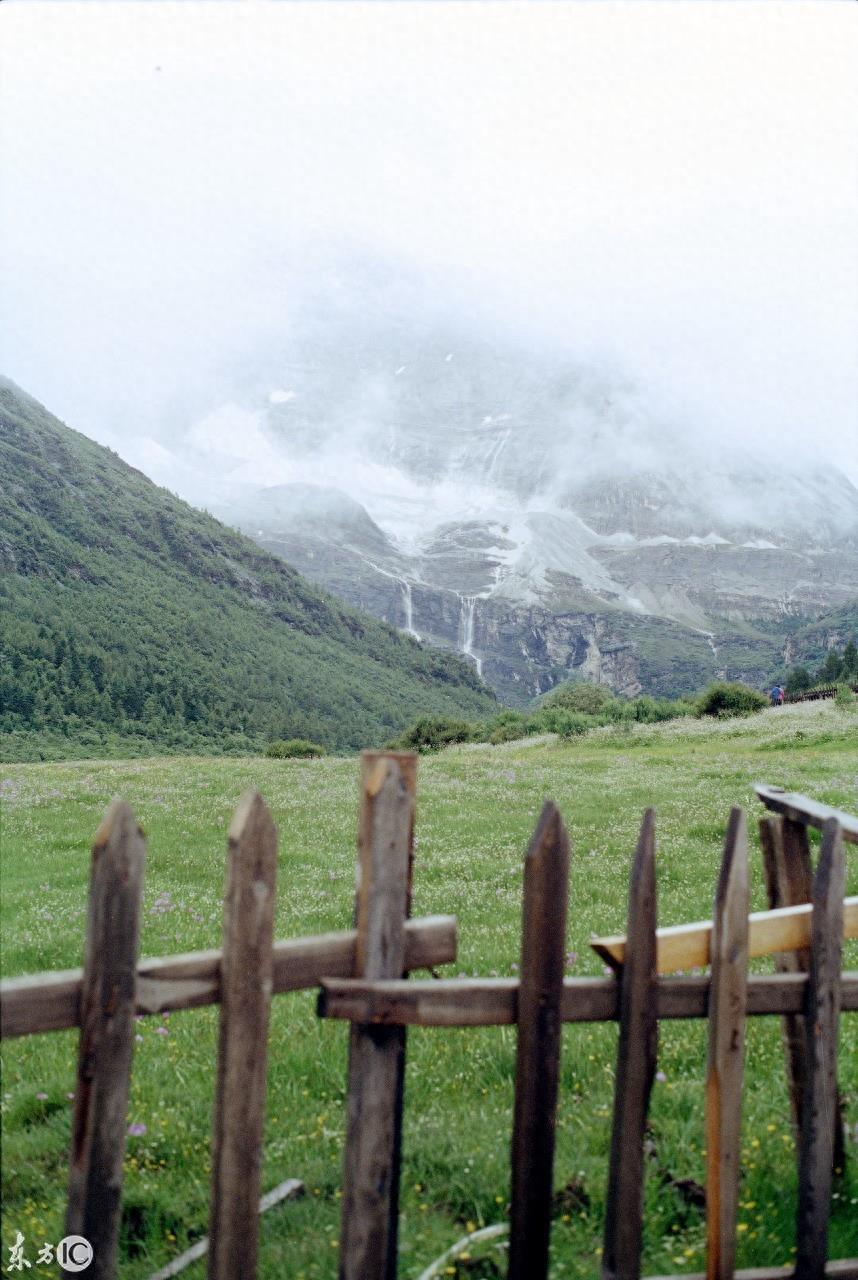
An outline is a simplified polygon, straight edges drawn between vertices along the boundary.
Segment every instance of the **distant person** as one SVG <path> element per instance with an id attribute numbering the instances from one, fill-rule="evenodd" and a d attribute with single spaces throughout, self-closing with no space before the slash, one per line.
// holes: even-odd
<path id="1" fill-rule="evenodd" d="M 778 686 L 778 704 L 783 705 L 785 701 L 785 690 L 783 686 Z"/>
<path id="2" fill-rule="evenodd" d="M 772 706 L 776 706 L 781 704 L 783 700 L 783 692 L 780 686 L 776 685 L 770 690 L 770 701 Z"/>

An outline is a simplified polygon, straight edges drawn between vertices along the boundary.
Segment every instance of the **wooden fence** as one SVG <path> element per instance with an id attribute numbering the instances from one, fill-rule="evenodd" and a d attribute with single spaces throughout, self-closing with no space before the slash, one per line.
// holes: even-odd
<path id="1" fill-rule="evenodd" d="M 640 1273 L 645 1123 L 656 1063 L 659 1020 L 708 1017 L 709 1045 L 705 1092 L 706 1134 L 707 1279 L 782 1280 L 858 1279 L 858 1260 L 826 1261 L 831 1184 L 844 1159 L 836 1076 L 838 1013 L 858 1009 L 858 972 L 841 972 L 841 938 L 858 935 L 858 899 L 844 899 L 844 840 L 858 843 L 858 819 L 772 787 L 756 788 L 769 813 L 760 823 L 770 910 L 749 917 L 746 818 L 738 808 L 730 816 L 712 921 L 659 930 L 656 923 L 655 815 L 644 814 L 630 880 L 627 934 L 594 943 L 617 971 L 609 978 L 563 978 L 570 849 L 559 810 L 546 802 L 525 857 L 520 977 L 515 980 L 408 980 L 402 975 L 456 959 L 456 924 L 450 916 L 410 920 L 416 758 L 405 753 L 365 753 L 362 760 L 355 929 L 340 934 L 273 942 L 277 832 L 259 794 L 243 796 L 229 831 L 223 949 L 138 962 L 136 950 L 146 844 L 127 803 L 113 802 L 93 844 L 85 968 L 4 981 L 0 986 L 3 1037 L 81 1027 L 71 1143 L 67 1232 L 87 1236 L 95 1250 L 90 1276 L 116 1276 L 134 1015 L 221 1004 L 214 1125 L 208 1269 L 216 1280 L 251 1280 L 255 1273 L 270 995 L 319 986 L 318 1014 L 350 1021 L 340 1260 L 341 1280 L 395 1280 L 407 1025 L 457 1027 L 516 1024 L 518 1044 L 512 1141 L 509 1270 L 510 1280 L 540 1280 L 548 1274 L 555 1124 L 563 1022 L 620 1022 L 602 1269 L 603 1280 L 636 1280 Z M 745 1017 L 780 1014 L 798 1143 L 799 1182 L 794 1273 L 775 1267 L 737 1273 L 734 1269 Z M 748 976 L 748 956 L 775 953 L 775 974 Z M 708 977 L 663 976 L 689 964 L 711 964 Z M 813 874 L 807 827 L 822 828 L 821 850 Z"/>
<path id="2" fill-rule="evenodd" d="M 786 694 L 783 701 L 788 704 L 800 703 L 806 701 L 832 699 L 837 695 L 838 684 L 831 684 L 800 693 Z M 845 681 L 840 684 L 845 683 L 852 693 L 858 694 L 858 683 Z"/>

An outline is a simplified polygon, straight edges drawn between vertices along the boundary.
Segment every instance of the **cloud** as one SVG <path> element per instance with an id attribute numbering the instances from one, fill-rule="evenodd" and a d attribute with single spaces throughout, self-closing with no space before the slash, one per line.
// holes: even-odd
<path id="1" fill-rule="evenodd" d="M 535 362 L 546 349 L 631 380 L 670 417 L 728 450 L 738 444 L 827 458 L 858 478 L 858 241 L 858 178 L 854 158 L 856 28 L 845 6 L 375 4 L 326 5 L 77 4 L 4 6 L 0 135 L 5 178 L 0 204 L 0 263 L 5 277 L 2 362 L 9 373 L 74 425 L 101 439 L 173 441 L 205 422 L 225 452 L 223 407 L 254 415 L 262 402 L 310 414 L 329 432 L 324 402 L 305 405 L 289 367 L 307 315 L 321 331 L 351 316 L 351 342 L 378 328 L 409 338 L 452 330 L 505 342 Z M 235 419 L 246 472 L 281 463 L 265 433 Z M 370 394 L 350 439 L 371 448 L 377 401 Z M 390 369 L 405 384 L 413 374 L 405 340 Z M 439 356 L 455 370 L 463 359 L 451 340 Z"/>

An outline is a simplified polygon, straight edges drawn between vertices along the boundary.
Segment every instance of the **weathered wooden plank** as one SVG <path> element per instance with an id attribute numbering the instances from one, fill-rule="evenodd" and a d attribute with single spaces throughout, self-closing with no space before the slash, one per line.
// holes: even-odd
<path id="1" fill-rule="evenodd" d="M 736 1228 L 740 1166 L 740 1145 L 748 951 L 748 909 L 749 891 L 745 819 L 742 809 L 732 809 L 714 907 L 706 1096 L 706 1140 L 707 1280 L 732 1280 L 735 1264 Z"/>
<path id="2" fill-rule="evenodd" d="M 563 984 L 569 867 L 569 842 L 558 810 L 550 801 L 545 803 L 525 858 L 522 921 L 522 939 L 517 1014 L 518 1034 L 513 1131 L 511 1149 L 512 1181 L 508 1280 L 541 1280 L 548 1275 L 556 1115 L 561 1035 L 560 1008 Z"/>
<path id="3" fill-rule="evenodd" d="M 319 1016 L 378 1025 L 410 1025 L 455 1027 L 509 1025 L 516 1023 L 518 983 L 517 979 L 433 980 L 367 982 L 345 979 L 322 981 L 318 1004 Z M 618 1019 L 619 985 L 614 978 L 565 979 L 561 1004 L 561 1021 L 570 1023 L 611 1021 Z M 780 974 L 776 975 L 751 975 L 748 979 L 747 1016 L 772 1015 L 803 1011 L 808 980 L 807 975 Z M 656 987 L 657 1016 L 661 1020 L 707 1017 L 710 978 L 702 976 L 659 978 Z M 858 971 L 846 971 L 841 979 L 842 1010 L 858 1012 Z"/>
<path id="4" fill-rule="evenodd" d="M 266 1088 L 267 1041 L 271 993 L 273 923 L 276 897 L 277 833 L 270 814 L 259 793 L 250 790 L 240 799 L 229 830 L 227 886 L 225 899 L 218 1062 L 214 1112 L 208 1270 L 211 1280 L 252 1280 L 256 1273 L 257 1225 Z"/>
<path id="5" fill-rule="evenodd" d="M 833 1162 L 834 1120 L 837 1113 L 837 1038 L 840 1007 L 841 919 L 845 873 L 841 830 L 836 818 L 824 823 L 821 851 L 813 886 L 814 922 L 805 1023 L 807 1073 L 802 1113 L 802 1136 L 799 1160 L 799 1186 L 796 1233 L 796 1280 L 822 1280 L 825 1270 Z"/>
<path id="6" fill-rule="evenodd" d="M 821 803 L 799 794 L 787 792 L 781 788 L 759 784 L 753 787 L 758 797 L 767 808 L 801 825 L 808 825 L 821 829 L 828 820 L 833 819 L 837 820 L 841 828 L 843 841 L 858 844 L 858 817 L 833 807 Z"/>
<path id="7" fill-rule="evenodd" d="M 643 1143 L 649 1099 L 655 1071 L 658 1035 L 655 992 L 656 974 L 656 929 L 655 814 L 651 808 L 644 815 L 630 880 L 625 960 L 620 980 L 620 1018 L 602 1269 L 603 1280 L 639 1280 L 642 1242 L 644 1173 Z"/>
<path id="8" fill-rule="evenodd" d="M 0 983 L 0 1035 L 4 1038 L 67 1029 L 78 1025 L 83 969 L 72 969 L 8 979 Z M 147 1014 L 211 1005 L 220 1001 L 222 952 L 216 949 L 141 960 L 138 965 L 136 1013 Z M 282 940 L 273 945 L 272 993 L 276 994 L 319 986 L 320 978 L 351 977 L 355 972 L 356 930 L 310 937 Z M 405 923 L 406 969 L 433 968 L 457 959 L 456 917 L 438 915 L 409 920 Z"/>
<path id="9" fill-rule="evenodd" d="M 794 949 L 808 948 L 810 942 L 812 907 L 809 901 L 768 911 L 751 913 L 749 917 L 749 957 L 758 957 Z M 657 969 L 660 974 L 688 968 L 705 967 L 711 962 L 712 921 L 700 921 L 687 924 L 663 927 L 657 931 Z M 625 935 L 591 938 L 590 946 L 609 964 L 618 970 L 624 961 Z M 858 895 L 844 899 L 843 932 L 845 938 L 858 938 Z"/>
<path id="10" fill-rule="evenodd" d="M 808 904 L 812 913 L 812 863 L 807 827 L 777 814 L 760 820 L 760 833 L 767 892 L 770 904 L 777 908 Z M 802 1106 L 806 1075 L 806 1056 L 803 1018 L 787 1014 L 782 1021 L 787 1078 L 798 1149 L 800 1152 L 802 1125 Z M 806 946 L 775 954 L 775 967 L 778 972 L 807 973 L 810 967 L 809 933 Z M 846 1146 L 839 1090 L 833 1120 L 833 1166 L 836 1172 L 843 1171 L 846 1155 Z M 858 931 L 858 899 L 845 899 L 844 904 L 844 937 L 854 937 Z"/>
<path id="11" fill-rule="evenodd" d="M 738 1270 L 734 1272 L 734 1280 L 793 1280 L 794 1272 L 790 1267 L 763 1267 Z M 831 1260 L 825 1265 L 825 1280 L 858 1280 L 858 1259 Z M 704 1273 L 686 1273 L 681 1276 L 648 1277 L 647 1280 L 707 1280 Z"/>
<path id="12" fill-rule="evenodd" d="M 354 1024 L 350 1032 L 340 1265 L 340 1280 L 395 1280 L 397 1255 L 399 1182 L 405 1049 L 405 1030 L 401 1027 L 382 1027 Z M 365 752 L 362 757 L 356 908 L 357 939 L 356 969 L 366 979 L 401 977 L 405 967 L 405 920 L 410 907 L 416 777 L 416 758 L 413 754 Z"/>
<path id="13" fill-rule="evenodd" d="M 72 1126 L 66 1234 L 86 1237 L 95 1252 L 87 1274 L 97 1280 L 111 1280 L 116 1275 L 126 1131 L 126 1116 L 134 1040 L 134 1014 L 140 908 L 146 848 L 144 838 L 128 803 L 113 801 L 95 837 L 92 852 L 85 959 L 80 1001 L 81 1026 Z"/>

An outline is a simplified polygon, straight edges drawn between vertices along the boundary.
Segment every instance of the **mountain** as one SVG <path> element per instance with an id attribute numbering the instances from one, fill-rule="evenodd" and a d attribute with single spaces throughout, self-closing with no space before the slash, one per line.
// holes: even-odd
<path id="1" fill-rule="evenodd" d="M 94 753 L 110 749 L 253 749 L 273 738 L 308 737 L 330 748 L 351 749 L 383 742 L 421 713 L 479 716 L 497 705 L 467 661 L 428 647 L 333 599 L 258 545 L 160 488 L 113 453 L 65 426 L 12 383 L 2 378 L 0 388 L 0 632 L 2 636 L 0 728 L 7 758 Z M 340 502 L 337 519 L 353 518 L 369 546 L 374 535 L 372 522 Z"/>
<path id="2" fill-rule="evenodd" d="M 367 317 L 362 325 L 331 323 L 292 342 L 279 374 L 245 393 L 255 443 L 239 446 L 218 415 L 196 427 L 186 465 L 218 475 L 216 514 L 344 600 L 428 641 L 460 651 L 506 703 L 521 703 L 572 676 L 599 680 L 624 693 L 678 694 L 719 676 L 762 684 L 789 656 L 792 636 L 817 619 L 858 602 L 858 490 L 832 465 L 750 453 L 737 429 L 729 439 L 649 400 L 641 388 L 611 370 L 595 371 L 556 354 L 527 351 L 426 326 L 416 333 Z M 271 481 L 260 485 L 260 457 Z"/>

